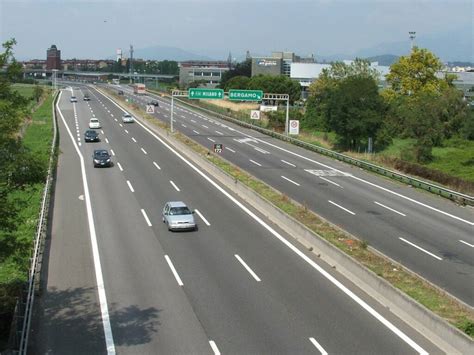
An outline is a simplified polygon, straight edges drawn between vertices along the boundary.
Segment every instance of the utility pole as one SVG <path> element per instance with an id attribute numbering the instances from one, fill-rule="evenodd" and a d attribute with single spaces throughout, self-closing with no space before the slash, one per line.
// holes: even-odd
<path id="1" fill-rule="evenodd" d="M 414 40 L 416 37 L 416 32 L 414 31 L 409 31 L 409 37 L 411 41 L 411 51 L 413 51 L 414 45 Z"/>
<path id="2" fill-rule="evenodd" d="M 130 84 L 132 83 L 133 67 L 133 45 L 130 45 L 130 63 L 129 68 L 130 80 Z"/>

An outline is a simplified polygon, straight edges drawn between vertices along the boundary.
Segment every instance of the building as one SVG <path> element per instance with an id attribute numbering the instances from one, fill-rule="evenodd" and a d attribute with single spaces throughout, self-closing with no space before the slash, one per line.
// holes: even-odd
<path id="1" fill-rule="evenodd" d="M 291 67 L 292 63 L 314 63 L 314 56 L 312 55 L 307 58 L 302 58 L 298 56 L 293 52 L 272 52 L 272 55 L 269 57 L 252 57 L 252 76 L 261 75 L 285 75 L 290 77 L 291 73 Z"/>
<path id="2" fill-rule="evenodd" d="M 56 45 L 53 44 L 47 51 L 46 68 L 46 70 L 50 70 L 54 69 L 59 70 L 61 69 L 61 51 L 57 49 Z"/>
<path id="3" fill-rule="evenodd" d="M 202 82 L 201 85 L 212 88 L 217 86 L 220 83 L 223 73 L 229 70 L 229 63 L 226 61 L 190 61 L 179 63 L 179 85 L 186 88 L 191 82 Z"/>
<path id="4" fill-rule="evenodd" d="M 320 76 L 324 69 L 328 69 L 332 66 L 329 64 L 295 62 L 297 63 L 291 63 L 290 74 L 291 79 L 299 82 L 302 89 L 302 98 L 306 99 L 308 95 L 308 89 L 312 82 L 316 80 Z M 385 75 L 389 74 L 390 67 L 386 66 L 382 66 L 378 65 L 378 62 L 372 62 L 371 67 L 376 69 L 380 76 L 380 85 L 385 87 Z M 344 63 L 349 65 L 354 61 L 345 60 Z"/>

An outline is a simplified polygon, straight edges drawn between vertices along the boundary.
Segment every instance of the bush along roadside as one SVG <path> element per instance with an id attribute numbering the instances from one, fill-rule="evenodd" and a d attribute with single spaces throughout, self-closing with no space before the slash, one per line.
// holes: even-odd
<path id="1" fill-rule="evenodd" d="M 5 198 L 11 210 L 8 216 L 9 228 L 0 229 L 0 350 L 5 346 L 8 339 L 10 326 L 15 305 L 28 278 L 28 271 L 40 209 L 42 196 L 51 149 L 52 137 L 52 108 L 53 96 L 48 94 L 32 114 L 21 140 L 17 141 L 18 147 L 16 151 L 14 160 L 16 168 L 12 168 L 11 176 L 16 183 L 15 187 L 1 190 L 6 193 Z"/>
<path id="2" fill-rule="evenodd" d="M 372 249 L 366 241 L 361 241 L 335 226 L 322 219 L 313 212 L 293 201 L 285 195 L 281 193 L 220 157 L 212 153 L 207 149 L 194 141 L 178 132 L 174 132 L 173 136 L 190 148 L 239 182 L 243 184 L 311 230 L 318 236 L 324 239 L 353 258 L 398 289 L 469 336 L 474 340 L 474 314 L 473 310 L 420 277 L 390 260 Z M 169 125 L 148 115 L 142 110 L 127 103 L 120 97 L 108 90 L 108 93 L 139 116 L 144 117 L 152 124 L 166 130 L 169 135 Z"/>

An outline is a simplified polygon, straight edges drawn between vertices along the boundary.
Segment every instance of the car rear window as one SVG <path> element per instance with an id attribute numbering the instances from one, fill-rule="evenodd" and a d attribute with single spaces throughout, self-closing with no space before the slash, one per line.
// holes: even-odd
<path id="1" fill-rule="evenodd" d="M 191 214 L 191 212 L 188 207 L 174 207 L 170 209 L 170 215 L 184 215 Z"/>

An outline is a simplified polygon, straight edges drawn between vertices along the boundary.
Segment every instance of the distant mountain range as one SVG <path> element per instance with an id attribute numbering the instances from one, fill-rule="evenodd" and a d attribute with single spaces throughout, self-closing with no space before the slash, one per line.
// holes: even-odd
<path id="1" fill-rule="evenodd" d="M 139 48 L 134 51 L 134 57 L 137 58 L 149 59 L 158 60 L 174 60 L 178 61 L 195 60 L 212 60 L 212 58 L 208 56 L 194 53 L 176 47 L 162 46 L 153 46 L 151 47 L 143 48 Z"/>

